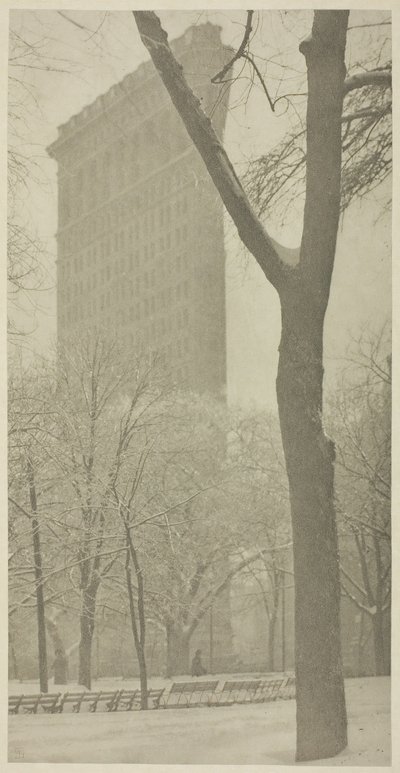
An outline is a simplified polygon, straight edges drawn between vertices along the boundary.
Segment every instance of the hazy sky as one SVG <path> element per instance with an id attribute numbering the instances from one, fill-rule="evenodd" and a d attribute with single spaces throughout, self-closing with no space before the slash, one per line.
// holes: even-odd
<path id="1" fill-rule="evenodd" d="M 21 132 L 22 151 L 34 155 L 36 182 L 29 183 L 24 200 L 24 211 L 47 246 L 49 255 L 45 258 L 48 290 L 36 297 L 34 345 L 38 351 L 46 351 L 55 336 L 55 234 L 57 227 L 56 163 L 46 157 L 45 149 L 57 136 L 56 128 L 148 58 L 141 42 L 131 13 L 127 11 L 105 12 L 66 11 L 73 24 L 56 11 L 11 11 L 10 25 L 22 38 L 41 50 L 45 65 L 53 69 L 10 68 L 11 74 L 34 86 L 34 101 L 27 88 L 23 112 L 25 120 Z M 390 314 L 390 283 L 391 273 L 390 216 L 386 214 L 377 220 L 380 210 L 378 196 L 348 209 L 340 229 L 331 298 L 326 323 L 326 374 L 331 381 L 352 335 L 357 335 L 364 324 L 378 328 Z M 227 315 L 228 391 L 232 402 L 253 402 L 275 406 L 275 383 L 280 324 L 278 298 L 251 257 L 245 255 L 231 227 L 227 221 Z M 304 61 L 298 50 L 298 42 L 308 34 L 312 13 L 305 11 L 287 13 L 272 11 L 258 14 L 253 50 L 269 62 L 265 65 L 269 85 L 274 95 L 298 89 L 304 76 Z M 233 88 L 225 138 L 227 151 L 236 164 L 259 152 L 264 152 L 274 145 L 290 127 L 295 115 L 289 110 L 272 113 L 261 90 L 256 87 L 248 94 L 248 80 L 242 78 Z M 224 42 L 237 46 L 242 38 L 245 11 L 162 12 L 162 21 L 171 38 L 181 34 L 191 23 L 209 20 L 220 25 Z M 298 246 L 301 232 L 301 208 L 290 207 L 284 229 L 271 215 L 264 221 L 273 236 L 288 246 Z M 354 62 L 360 59 L 370 44 L 372 31 L 368 28 L 349 31 L 348 53 Z M 349 21 L 354 26 L 389 17 L 389 13 L 353 11 Z M 381 29 L 387 37 L 389 27 Z"/>

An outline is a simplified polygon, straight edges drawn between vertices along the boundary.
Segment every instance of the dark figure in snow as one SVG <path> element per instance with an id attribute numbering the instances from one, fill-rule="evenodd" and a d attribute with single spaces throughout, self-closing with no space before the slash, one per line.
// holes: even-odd
<path id="1" fill-rule="evenodd" d="M 65 654 L 62 649 L 57 649 L 55 652 L 55 659 L 53 664 L 54 674 L 54 684 L 67 684 L 67 658 Z"/>
<path id="2" fill-rule="evenodd" d="M 201 649 L 197 649 L 195 654 L 192 660 L 191 669 L 191 676 L 200 676 L 206 674 L 206 670 L 201 661 Z"/>

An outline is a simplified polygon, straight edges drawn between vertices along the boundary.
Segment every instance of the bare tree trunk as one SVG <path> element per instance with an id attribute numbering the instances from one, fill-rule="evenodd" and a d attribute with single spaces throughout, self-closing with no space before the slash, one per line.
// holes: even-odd
<path id="1" fill-rule="evenodd" d="M 189 674 L 190 670 L 189 655 L 189 638 L 179 625 L 167 624 L 166 628 L 167 642 L 167 676 Z"/>
<path id="2" fill-rule="evenodd" d="M 277 383 L 277 395 L 283 444 L 289 481 L 293 534 L 295 586 L 295 652 L 298 738 L 297 760 L 308 760 L 334 756 L 347 744 L 346 718 L 341 658 L 340 629 L 340 587 L 338 549 L 334 503 L 334 445 L 324 434 L 321 418 L 322 410 L 322 320 L 311 298 L 296 292 L 282 300 L 282 332 Z"/>
<path id="3" fill-rule="evenodd" d="M 36 589 L 36 603 L 38 634 L 38 656 L 39 672 L 40 690 L 43 694 L 48 692 L 48 677 L 47 654 L 46 638 L 45 607 L 43 584 L 42 557 L 39 522 L 36 516 L 37 510 L 37 499 L 35 481 L 33 467 L 28 460 L 28 471 L 30 503 L 33 516 L 31 520 L 34 564 L 35 583 Z"/>
<path id="4" fill-rule="evenodd" d="M 80 621 L 79 663 L 78 674 L 78 684 L 85 686 L 89 691 L 91 688 L 91 661 L 94 627 L 95 605 L 97 589 L 90 586 L 83 591 L 81 616 Z"/>
<path id="5" fill-rule="evenodd" d="M 268 637 L 268 670 L 272 673 L 275 669 L 275 644 L 276 622 L 277 618 L 276 615 L 272 614 L 269 620 Z"/>
<path id="6" fill-rule="evenodd" d="M 389 671 L 386 661 L 385 652 L 385 640 L 383 626 L 383 616 L 381 611 L 377 610 L 376 614 L 372 616 L 373 639 L 374 644 L 375 673 L 377 676 L 388 675 Z"/>
<path id="7" fill-rule="evenodd" d="M 385 650 L 384 621 L 383 607 L 384 589 L 382 580 L 383 570 L 381 547 L 379 539 L 375 535 L 373 541 L 376 566 L 376 592 L 375 596 L 376 602 L 376 612 L 372 619 L 374 642 L 375 668 L 376 675 L 385 675 L 390 672 L 386 663 Z"/>
<path id="8" fill-rule="evenodd" d="M 365 617 L 363 610 L 361 610 L 360 615 L 360 623 L 358 639 L 358 676 L 363 676 L 365 672 L 364 658 L 365 638 L 364 640 Z"/>
<path id="9" fill-rule="evenodd" d="M 290 490 L 294 548 L 297 724 L 297 760 L 302 761 L 335 756 L 347 745 L 347 724 L 341 656 L 339 607 L 340 587 L 337 537 L 333 492 L 334 446 L 324 435 L 322 423 L 323 327 L 329 297 L 340 211 L 341 140 L 348 11 L 323 10 L 314 12 L 312 32 L 299 48 L 306 58 L 308 83 L 306 200 L 299 264 L 294 268 L 284 264 L 260 221 L 255 215 L 222 145 L 185 80 L 181 66 L 176 62 L 158 18 L 153 12 L 134 11 L 140 34 L 191 137 L 201 155 L 245 246 L 249 249 L 280 296 L 282 311 L 282 331 L 277 386 L 278 407 Z"/>
<path id="10" fill-rule="evenodd" d="M 127 553 L 126 576 L 128 597 L 129 601 L 131 625 L 139 667 L 141 694 L 141 710 L 148 710 L 148 695 L 147 668 L 145 654 L 144 642 L 140 633 L 137 625 L 132 585 L 131 576 L 131 572 L 129 564 L 129 553 Z"/>
<path id="11" fill-rule="evenodd" d="M 14 643 L 14 638 L 13 634 L 9 631 L 8 635 L 8 639 L 9 649 L 12 667 L 12 679 L 20 680 L 20 675 L 16 653 Z"/>
<path id="12" fill-rule="evenodd" d="M 144 587 L 143 576 L 137 551 L 133 542 L 132 537 L 127 522 L 125 522 L 127 545 L 126 561 L 125 566 L 132 629 L 139 666 L 141 693 L 141 710 L 148 710 L 148 695 L 147 668 L 145 651 L 146 629 Z M 136 619 L 135 607 L 131 577 L 130 561 L 132 560 L 137 584 L 137 597 L 138 623 Z"/>

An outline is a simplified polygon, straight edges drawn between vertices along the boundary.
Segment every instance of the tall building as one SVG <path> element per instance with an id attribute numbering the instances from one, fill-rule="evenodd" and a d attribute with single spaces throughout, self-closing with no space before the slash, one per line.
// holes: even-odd
<path id="1" fill-rule="evenodd" d="M 181 387 L 223 395 L 226 383 L 225 265 L 223 206 L 199 154 L 193 145 L 152 62 L 147 61 L 60 127 L 57 139 L 47 150 L 58 163 L 57 306 L 58 342 L 62 344 L 77 340 L 85 332 L 116 337 L 127 351 L 154 351 L 164 360 L 167 370 Z M 210 80 L 232 56 L 232 50 L 222 45 L 219 27 L 207 23 L 190 28 L 170 45 L 183 66 L 188 82 L 200 99 L 218 134 L 222 139 L 226 119 L 229 85 L 215 86 Z M 203 645 L 206 653 L 213 646 L 215 664 L 232 651 L 228 591 L 216 604 L 211 646 L 208 621 L 200 625 L 192 647 Z"/>
<path id="2" fill-rule="evenodd" d="M 128 350 L 142 349 L 158 351 L 177 383 L 201 391 L 224 392 L 226 378 L 225 294 L 223 208 L 203 163 L 188 135 L 153 64 L 149 60 L 59 128 L 58 137 L 47 151 L 58 163 L 59 202 L 57 242 L 58 246 L 57 277 L 58 339 L 60 344 L 80 336 L 82 331 L 103 330 L 117 336 Z M 199 96 L 219 135 L 223 134 L 227 110 L 228 88 L 211 84 L 211 78 L 231 56 L 231 50 L 221 44 L 220 27 L 208 23 L 192 27 L 172 43 L 172 48 L 183 66 L 190 85 Z"/>

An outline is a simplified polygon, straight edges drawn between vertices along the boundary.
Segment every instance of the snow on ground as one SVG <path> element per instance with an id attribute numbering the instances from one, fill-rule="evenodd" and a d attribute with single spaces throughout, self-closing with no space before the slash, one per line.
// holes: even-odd
<path id="1" fill-rule="evenodd" d="M 275 701 L 274 703 L 203 708 L 92 714 L 28 715 L 9 716 L 9 762 L 193 764 L 237 764 L 290 765 L 294 763 L 295 738 L 295 700 Z M 349 723 L 349 747 L 338 756 L 325 761 L 325 765 L 360 766 L 390 766 L 390 680 L 386 677 L 345 680 Z M 107 689 L 136 686 L 135 680 L 125 681 L 100 680 L 91 687 Z M 167 680 L 151 679 L 151 686 L 161 686 Z M 19 692 L 36 692 L 23 683 Z M 17 683 L 11 683 L 9 692 L 15 694 Z"/>

